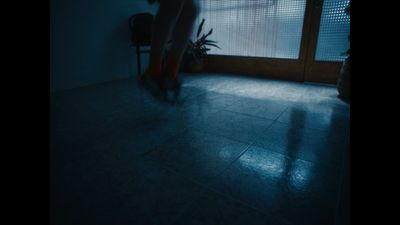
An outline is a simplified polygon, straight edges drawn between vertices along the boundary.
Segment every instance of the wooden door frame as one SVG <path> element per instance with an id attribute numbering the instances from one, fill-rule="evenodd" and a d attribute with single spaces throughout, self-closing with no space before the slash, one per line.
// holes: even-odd
<path id="1" fill-rule="evenodd" d="M 299 59 L 285 59 L 260 57 L 238 56 L 216 55 L 208 55 L 204 61 L 204 72 L 231 73 L 254 76 L 258 76 L 276 79 L 281 79 L 297 81 L 305 81 L 331 83 L 335 83 L 339 74 L 340 68 L 342 63 L 326 62 L 314 61 L 314 56 L 317 44 L 318 34 L 320 21 L 320 17 L 322 10 L 322 2 L 320 7 L 315 7 L 316 2 L 324 0 L 306 0 L 306 2 L 300 46 Z"/>
<path id="2" fill-rule="evenodd" d="M 307 53 L 305 65 L 304 70 L 304 81 L 326 83 L 331 83 L 336 84 L 340 73 L 342 62 L 322 61 L 316 61 L 315 56 L 317 48 L 319 32 L 322 11 L 324 0 L 315 0 L 313 5 L 310 8 L 310 14 L 311 18 L 310 25 L 310 30 L 309 43 L 307 47 Z"/>

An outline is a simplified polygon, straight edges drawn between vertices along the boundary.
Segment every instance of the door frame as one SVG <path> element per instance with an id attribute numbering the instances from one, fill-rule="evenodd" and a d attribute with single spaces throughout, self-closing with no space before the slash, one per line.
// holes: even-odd
<path id="1" fill-rule="evenodd" d="M 309 42 L 307 46 L 306 45 L 307 51 L 305 58 L 304 77 L 303 81 L 313 82 L 328 83 L 332 83 L 336 84 L 340 73 L 342 62 L 326 61 L 319 61 L 315 60 L 315 57 L 317 48 L 321 17 L 324 0 L 313 0 L 309 7 L 311 20 L 309 21 L 310 31 Z"/>
<path id="2" fill-rule="evenodd" d="M 204 60 L 204 72 L 231 73 L 254 76 L 258 76 L 276 79 L 280 79 L 298 81 L 302 82 L 306 81 L 328 83 L 336 83 L 339 76 L 339 73 L 342 63 L 340 62 L 315 61 L 314 58 L 317 45 L 318 35 L 322 9 L 323 0 L 306 0 L 306 4 L 300 46 L 299 59 L 285 59 L 260 57 L 238 56 L 216 55 L 208 55 Z"/>

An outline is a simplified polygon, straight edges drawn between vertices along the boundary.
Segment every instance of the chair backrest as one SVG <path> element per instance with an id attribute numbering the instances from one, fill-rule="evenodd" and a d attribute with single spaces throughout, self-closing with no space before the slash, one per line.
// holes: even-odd
<path id="1" fill-rule="evenodd" d="M 154 16 L 150 13 L 140 13 L 138 14 L 132 15 L 129 19 L 129 25 L 131 32 L 131 41 L 133 45 L 150 45 L 151 41 L 152 29 L 154 20 Z"/>

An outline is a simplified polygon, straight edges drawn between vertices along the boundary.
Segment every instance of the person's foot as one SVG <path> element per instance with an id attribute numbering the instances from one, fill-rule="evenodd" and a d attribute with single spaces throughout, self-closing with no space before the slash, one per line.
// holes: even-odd
<path id="1" fill-rule="evenodd" d="M 141 87 L 147 90 L 152 96 L 158 100 L 164 100 L 166 97 L 166 92 L 165 85 L 161 77 L 162 76 L 157 76 L 151 75 L 147 72 L 145 72 L 138 80 Z"/>
<path id="2" fill-rule="evenodd" d="M 167 99 L 171 102 L 175 104 L 178 100 L 180 95 L 182 83 L 178 78 L 177 76 L 173 76 L 169 73 L 165 71 L 162 74 L 164 86 L 168 95 L 170 92 L 172 95 L 172 100 Z"/>
<path id="3" fill-rule="evenodd" d="M 176 79 L 167 79 L 166 85 L 166 89 L 174 94 L 174 98 L 177 99 L 179 97 L 181 89 L 182 83 L 180 80 Z"/>

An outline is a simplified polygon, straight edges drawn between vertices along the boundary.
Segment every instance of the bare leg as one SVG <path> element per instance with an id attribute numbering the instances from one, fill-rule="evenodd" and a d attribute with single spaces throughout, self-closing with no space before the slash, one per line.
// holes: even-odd
<path id="1" fill-rule="evenodd" d="M 178 78 L 180 63 L 185 50 L 188 43 L 189 38 L 191 34 L 194 22 L 198 14 L 198 8 L 194 0 L 184 0 L 184 2 L 182 10 L 175 25 L 173 32 L 173 40 L 170 52 L 166 64 L 166 71 L 170 78 L 174 80 Z"/>
<path id="2" fill-rule="evenodd" d="M 150 58 L 149 66 L 147 70 L 147 75 L 154 77 L 156 77 L 160 75 L 162 71 L 162 65 L 163 53 L 167 40 L 178 17 L 182 9 L 184 4 L 184 0 L 161 0 L 159 10 L 155 18 L 151 43 L 151 47 Z"/>

